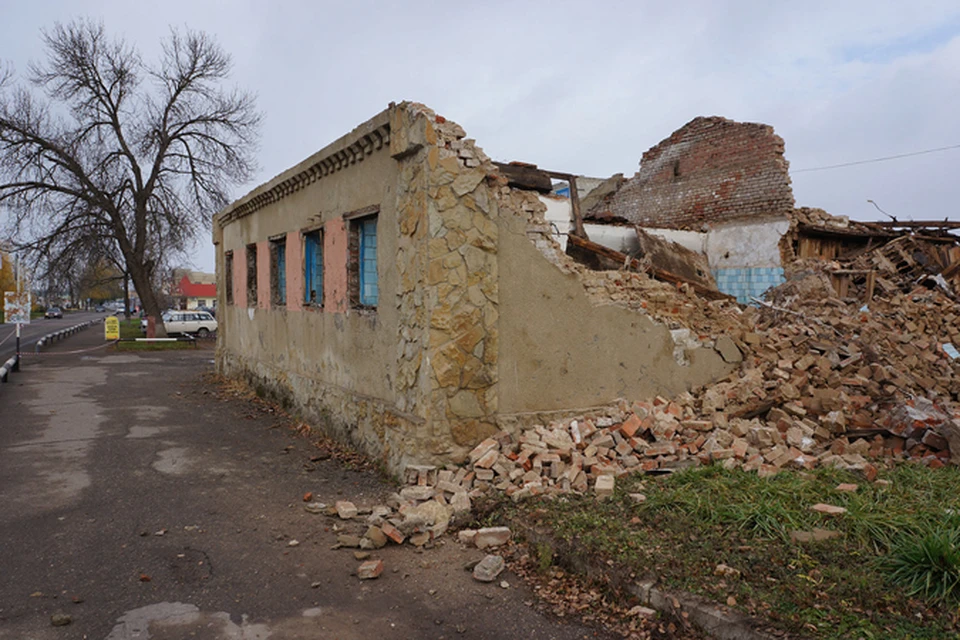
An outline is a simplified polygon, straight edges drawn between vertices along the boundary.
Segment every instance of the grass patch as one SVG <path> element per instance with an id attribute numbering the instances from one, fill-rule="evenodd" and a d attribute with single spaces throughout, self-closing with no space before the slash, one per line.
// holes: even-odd
<path id="1" fill-rule="evenodd" d="M 140 330 L 140 320 L 136 318 L 133 318 L 129 320 L 120 320 L 119 325 L 121 339 L 131 339 L 143 337 L 146 335 Z"/>
<path id="2" fill-rule="evenodd" d="M 170 350 L 193 349 L 198 346 L 194 341 L 179 341 L 149 342 L 118 342 L 115 348 L 119 351 L 165 351 Z M 144 333 L 140 327 L 140 319 L 136 318 L 132 318 L 128 320 L 120 320 L 119 325 L 121 340 L 132 340 L 145 337 Z"/>
<path id="3" fill-rule="evenodd" d="M 920 465 L 903 465 L 885 472 L 889 486 L 870 484 L 844 470 L 820 469 L 810 473 L 781 473 L 770 478 L 714 466 L 690 470 L 663 477 L 622 477 L 614 498 L 600 503 L 591 496 L 566 495 L 557 499 L 500 504 L 506 515 L 552 529 L 558 539 L 600 562 L 612 561 L 618 570 L 658 580 L 662 587 L 696 593 L 723 604 L 732 595 L 743 612 L 767 619 L 780 628 L 812 638 L 957 638 L 960 580 L 960 468 L 930 469 Z M 790 534 L 825 529 L 839 533 L 841 537 L 815 542 L 795 542 Z M 846 514 L 828 517 L 809 508 L 819 502 L 845 507 Z M 741 571 L 740 578 L 713 575 L 720 562 Z M 859 483 L 857 492 L 836 491 L 839 483 Z M 647 501 L 637 504 L 628 493 L 644 493 Z"/>
<path id="4" fill-rule="evenodd" d="M 893 582 L 901 586 L 908 595 L 947 604 L 956 603 L 960 594 L 960 529 L 947 526 L 921 536 L 907 536 L 896 545 L 888 557 L 881 560 L 881 566 L 887 570 Z"/>

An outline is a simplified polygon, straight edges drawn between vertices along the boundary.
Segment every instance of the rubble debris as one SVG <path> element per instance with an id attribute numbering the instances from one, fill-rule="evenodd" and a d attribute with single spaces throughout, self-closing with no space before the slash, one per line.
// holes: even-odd
<path id="1" fill-rule="evenodd" d="M 369 542 L 369 543 L 373 549 L 379 549 L 387 545 L 388 538 L 380 527 L 372 526 L 368 528 L 368 529 L 364 537 L 361 541 L 361 547 L 363 547 L 364 542 Z"/>
<path id="2" fill-rule="evenodd" d="M 505 568 L 505 561 L 500 555 L 487 555 L 474 567 L 473 572 L 474 579 L 481 582 L 493 582 Z"/>
<path id="3" fill-rule="evenodd" d="M 639 242 L 639 258 L 649 262 L 651 266 L 706 289 L 717 290 L 717 284 L 711 272 L 706 255 L 686 248 L 677 243 L 662 239 L 647 232 L 639 227 L 635 227 L 636 234 Z"/>
<path id="4" fill-rule="evenodd" d="M 501 175 L 507 179 L 507 187 L 530 190 L 546 194 L 551 193 L 553 189 L 553 183 L 548 173 L 541 170 L 534 164 L 515 161 L 508 163 L 494 162 Z"/>
<path id="5" fill-rule="evenodd" d="M 347 534 L 337 534 L 337 546 L 347 548 L 360 548 L 360 537 L 355 535 Z"/>
<path id="6" fill-rule="evenodd" d="M 716 565 L 713 575 L 737 579 L 741 577 L 741 571 L 722 563 Z"/>
<path id="7" fill-rule="evenodd" d="M 724 335 L 719 337 L 716 341 L 715 347 L 716 351 L 720 354 L 724 361 L 728 363 L 738 363 L 743 361 L 743 355 L 732 339 L 728 336 Z"/>
<path id="8" fill-rule="evenodd" d="M 72 617 L 67 614 L 58 612 L 51 615 L 51 625 L 57 627 L 70 625 L 72 622 Z"/>
<path id="9" fill-rule="evenodd" d="M 346 501 L 337 501 L 334 506 L 337 514 L 340 518 L 345 520 L 353 518 L 358 515 L 358 511 L 356 507 L 352 502 Z"/>
<path id="10" fill-rule="evenodd" d="M 410 536 L 409 542 L 415 547 L 422 547 L 429 543 L 431 539 L 431 534 L 425 531 L 421 532 L 415 533 Z"/>
<path id="11" fill-rule="evenodd" d="M 707 270 L 703 276 L 693 280 L 648 261 L 641 261 L 628 255 L 589 240 L 570 234 L 567 239 L 567 254 L 576 261 L 595 271 L 610 270 L 608 271 L 630 270 L 649 274 L 652 278 L 677 285 L 684 284 L 690 287 L 698 294 L 710 300 L 732 299 L 728 295 L 720 292 Z M 638 229 L 638 234 L 644 233 Z"/>
<path id="12" fill-rule="evenodd" d="M 818 503 L 812 506 L 811 505 L 811 510 L 828 515 L 841 515 L 847 512 L 847 509 L 839 506 L 822 503 Z"/>
<path id="13" fill-rule="evenodd" d="M 383 560 L 369 560 L 362 563 L 357 570 L 357 575 L 360 580 L 376 579 L 380 576 L 384 568 Z"/>
<path id="14" fill-rule="evenodd" d="M 462 524 L 476 498 L 486 491 L 500 491 L 514 500 L 570 492 L 611 496 L 618 477 L 628 474 L 661 474 L 712 463 L 769 477 L 785 469 L 844 468 L 881 487 L 877 467 L 911 460 L 932 467 L 960 463 L 960 360 L 951 354 L 952 345 L 960 344 L 960 303 L 950 288 L 915 279 L 917 264 L 925 265 L 924 277 L 936 276 L 937 265 L 953 265 L 957 259 L 941 243 L 893 245 L 913 248 L 908 260 L 893 263 L 894 249 L 866 245 L 844 261 L 798 260 L 789 267 L 787 282 L 771 290 L 754 306 L 742 306 L 726 297 L 705 300 L 689 282 L 665 283 L 633 271 L 590 271 L 569 259 L 562 267 L 579 272 L 589 294 L 648 314 L 701 345 L 713 348 L 736 369 L 721 381 L 668 398 L 623 399 L 575 416 L 514 425 L 479 442 L 459 466 L 410 465 L 403 474 L 405 486 L 361 521 L 357 507 L 340 501 L 326 513 L 358 523 L 358 534 L 380 528 L 383 543 L 430 545 L 450 527 Z M 458 541 L 484 549 L 506 543 L 511 536 L 489 543 L 489 530 L 460 530 Z M 833 531 L 793 532 L 796 541 L 827 539 Z M 843 514 L 843 508 L 821 503 L 812 508 L 829 515 Z M 863 269 L 851 269 L 851 260 L 865 260 Z M 857 490 L 853 484 L 837 486 L 837 492 Z M 605 254 L 614 263 L 630 258 Z M 643 502 L 643 494 L 630 494 L 631 501 Z M 376 536 L 364 535 L 372 549 Z M 578 237 L 569 244 L 588 246 Z M 837 280 L 847 280 L 841 295 Z"/>
<path id="15" fill-rule="evenodd" d="M 823 529 L 819 528 L 815 528 L 811 531 L 795 531 L 791 532 L 791 540 L 802 543 L 811 542 L 819 542 L 842 537 L 841 531 Z"/>
<path id="16" fill-rule="evenodd" d="M 594 486 L 594 494 L 600 499 L 610 497 L 614 494 L 615 479 L 612 475 L 601 475 L 596 478 Z"/>
<path id="17" fill-rule="evenodd" d="M 490 527 L 479 529 L 476 533 L 473 539 L 473 544 L 480 549 L 484 549 L 501 546 L 507 543 L 511 539 L 512 533 L 508 527 Z"/>

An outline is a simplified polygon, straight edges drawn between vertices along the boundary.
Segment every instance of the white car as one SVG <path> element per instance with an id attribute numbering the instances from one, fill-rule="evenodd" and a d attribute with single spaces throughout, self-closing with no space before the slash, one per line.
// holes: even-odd
<path id="1" fill-rule="evenodd" d="M 161 316 L 165 327 L 168 334 L 194 334 L 198 337 L 203 338 L 216 331 L 218 327 L 217 320 L 209 313 L 204 311 L 188 310 L 181 311 L 177 310 L 169 310 L 163 312 Z M 141 323 L 141 329 L 146 332 L 147 320 L 143 319 Z"/>

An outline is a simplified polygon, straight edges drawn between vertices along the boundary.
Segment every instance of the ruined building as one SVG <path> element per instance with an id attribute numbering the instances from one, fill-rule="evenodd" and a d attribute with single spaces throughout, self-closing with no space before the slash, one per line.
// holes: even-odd
<path id="1" fill-rule="evenodd" d="M 956 237 L 939 228 L 915 236 L 889 226 L 853 222 L 810 209 L 795 209 L 782 139 L 769 126 L 697 117 L 644 155 L 636 176 L 593 181 L 523 163 L 493 163 L 459 126 L 417 103 L 394 104 L 344 136 L 219 212 L 214 221 L 218 287 L 218 371 L 247 378 L 255 387 L 399 471 L 407 464 L 461 461 L 478 442 L 499 431 L 512 432 L 615 405 L 619 399 L 670 398 L 711 384 L 749 365 L 743 358 L 767 357 L 753 327 L 752 303 L 812 258 L 835 265 L 817 276 L 831 290 L 813 294 L 863 304 L 879 291 L 892 300 L 920 277 L 959 278 L 960 254 Z M 855 356 L 845 352 L 829 362 L 837 367 Z M 777 369 L 771 383 L 791 377 Z M 767 389 L 760 374 L 749 378 Z"/>
<path id="2" fill-rule="evenodd" d="M 509 186 L 510 180 L 456 124 L 415 103 L 396 104 L 216 214 L 214 224 L 219 294 L 217 370 L 243 378 L 398 470 L 411 461 L 457 460 L 490 433 L 615 402 L 616 398 L 673 395 L 728 375 L 740 353 L 716 351 L 714 342 L 652 319 L 648 312 L 661 305 L 669 314 L 675 305 L 666 298 L 675 288 L 639 274 L 594 273 L 563 253 L 544 217 L 547 206 L 537 191 Z"/>

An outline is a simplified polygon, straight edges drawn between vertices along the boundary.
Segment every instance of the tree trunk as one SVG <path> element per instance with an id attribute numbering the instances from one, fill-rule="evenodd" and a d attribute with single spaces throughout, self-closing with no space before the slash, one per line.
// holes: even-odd
<path id="1" fill-rule="evenodd" d="M 130 310 L 129 287 L 129 271 L 124 271 L 123 287 L 124 307 L 124 311 L 126 319 L 130 319 Z"/>
<path id="2" fill-rule="evenodd" d="M 160 305 L 146 269 L 144 265 L 128 263 L 129 267 L 129 274 L 133 281 L 136 290 L 140 297 L 143 308 L 146 316 L 153 316 L 155 320 L 156 337 L 168 337 L 162 319 Z"/>

